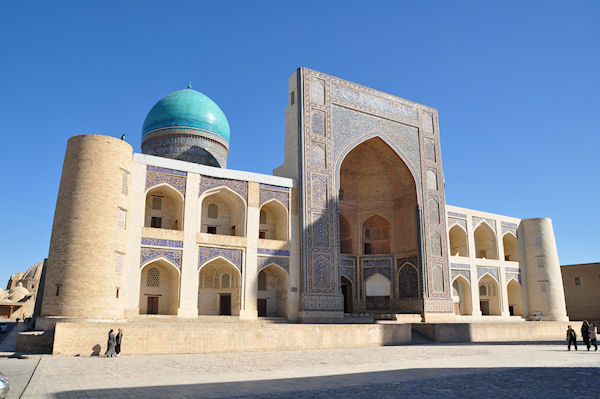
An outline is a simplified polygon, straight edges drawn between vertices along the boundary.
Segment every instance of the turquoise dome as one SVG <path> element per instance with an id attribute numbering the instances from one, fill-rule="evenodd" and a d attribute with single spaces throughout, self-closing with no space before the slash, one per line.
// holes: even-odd
<path id="1" fill-rule="evenodd" d="M 147 115 L 143 123 L 142 138 L 148 133 L 156 129 L 168 127 L 185 127 L 202 130 L 207 133 L 211 133 L 219 137 L 229 143 L 230 137 L 230 127 L 225 115 L 216 103 L 207 96 L 195 90 L 188 88 L 171 93 L 160 100 L 154 105 Z"/>

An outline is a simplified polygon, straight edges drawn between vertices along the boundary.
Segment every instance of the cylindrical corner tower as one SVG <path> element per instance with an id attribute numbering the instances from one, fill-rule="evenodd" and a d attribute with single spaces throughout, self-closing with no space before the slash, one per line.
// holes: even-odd
<path id="1" fill-rule="evenodd" d="M 54 316 L 76 318 L 107 319 L 119 319 L 123 317 L 123 293 L 118 292 L 123 285 L 122 278 L 124 259 L 127 249 L 127 237 L 130 175 L 132 167 L 132 147 L 124 141 L 103 135 L 81 135 L 70 138 L 67 145 L 54 219 L 45 279 L 41 316 Z"/>
<path id="2" fill-rule="evenodd" d="M 528 310 L 528 317 L 533 319 L 536 313 L 540 315 L 542 320 L 568 321 L 560 266 L 551 218 L 532 218 L 521 220 L 518 231 L 521 265 L 526 278 Z"/>
<path id="3" fill-rule="evenodd" d="M 142 130 L 142 153 L 212 166 L 225 168 L 229 151 L 230 128 L 225 115 L 216 103 L 207 96 L 195 90 L 189 88 L 171 93 L 157 102 L 146 116 Z"/>

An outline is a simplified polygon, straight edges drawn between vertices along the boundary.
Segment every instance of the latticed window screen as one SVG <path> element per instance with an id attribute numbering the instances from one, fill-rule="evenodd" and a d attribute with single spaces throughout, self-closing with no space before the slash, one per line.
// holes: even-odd
<path id="1" fill-rule="evenodd" d="M 404 265 L 401 269 L 399 273 L 399 298 L 414 298 L 418 297 L 418 276 L 417 272 L 415 268 L 409 265 Z"/>
<path id="2" fill-rule="evenodd" d="M 128 178 L 129 172 L 125 171 L 127 170 L 122 170 L 122 194 L 127 195 L 128 191 Z"/>
<path id="3" fill-rule="evenodd" d="M 231 288 L 231 276 L 228 274 L 223 274 L 221 278 L 221 287 L 224 288 Z"/>
<path id="4" fill-rule="evenodd" d="M 260 211 L 259 220 L 260 218 L 259 223 L 262 224 L 266 224 L 267 222 L 267 213 L 263 210 Z"/>
<path id="5" fill-rule="evenodd" d="M 152 199 L 152 210 L 159 210 L 159 212 L 162 208 L 162 197 L 157 197 L 153 196 Z"/>
<path id="6" fill-rule="evenodd" d="M 124 254 L 120 253 L 117 252 L 116 255 L 117 256 L 116 263 L 116 270 L 115 268 L 116 273 L 121 274 L 123 269 L 124 258 Z"/>
<path id="7" fill-rule="evenodd" d="M 148 269 L 147 274 L 147 286 L 150 287 L 158 287 L 159 285 L 160 272 L 157 268 L 153 267 L 152 267 Z"/>
<path id="8" fill-rule="evenodd" d="M 216 204 L 212 203 L 208 205 L 208 211 L 207 213 L 209 218 L 218 218 L 218 207 Z"/>
<path id="9" fill-rule="evenodd" d="M 126 225 L 127 211 L 123 209 L 119 209 L 119 228 L 124 229 L 122 230 L 126 229 Z"/>
<path id="10" fill-rule="evenodd" d="M 266 290 L 267 288 L 267 277 L 265 272 L 263 271 L 261 271 L 258 276 L 258 290 Z"/>
<path id="11" fill-rule="evenodd" d="M 479 295 L 482 296 L 487 296 L 488 294 L 487 287 L 485 285 L 481 285 L 479 288 Z"/>

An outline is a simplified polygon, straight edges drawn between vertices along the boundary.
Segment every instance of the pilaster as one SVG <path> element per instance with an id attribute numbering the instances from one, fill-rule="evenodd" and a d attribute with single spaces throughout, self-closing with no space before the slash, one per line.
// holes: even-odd
<path id="1" fill-rule="evenodd" d="M 247 240 L 245 263 L 242 273 L 242 280 L 243 284 L 242 291 L 242 300 L 240 314 L 240 319 L 252 320 L 258 318 L 257 303 L 257 248 L 259 232 L 260 196 L 259 183 L 255 182 L 248 182 L 248 198 L 246 230 Z"/>
<path id="2" fill-rule="evenodd" d="M 187 179 L 184 209 L 184 236 L 182 260 L 182 264 L 180 276 L 180 300 L 178 312 L 178 316 L 193 318 L 198 317 L 198 246 L 196 242 L 196 234 L 199 230 L 200 216 L 199 191 L 200 175 L 188 173 Z"/>

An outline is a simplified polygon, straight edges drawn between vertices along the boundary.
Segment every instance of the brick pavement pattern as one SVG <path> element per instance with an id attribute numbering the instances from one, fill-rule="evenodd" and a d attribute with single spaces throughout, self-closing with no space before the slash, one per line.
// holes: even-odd
<path id="1" fill-rule="evenodd" d="M 600 352 L 566 352 L 566 345 L 561 344 L 518 344 L 514 345 L 472 344 L 423 345 L 325 350 L 318 351 L 267 352 L 184 355 L 124 356 L 117 358 L 63 357 L 43 357 L 22 398 L 108 398 L 131 397 L 158 398 L 322 398 L 389 398 L 402 397 L 479 398 L 484 397 L 503 398 L 600 398 Z"/>

